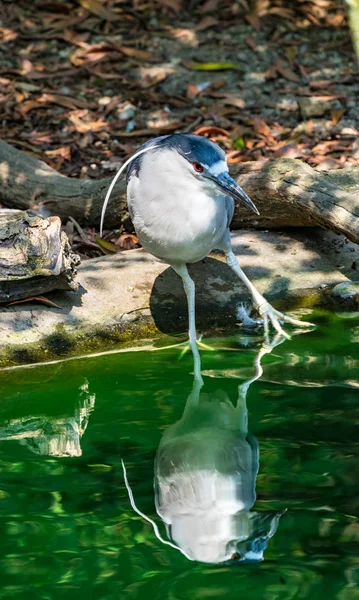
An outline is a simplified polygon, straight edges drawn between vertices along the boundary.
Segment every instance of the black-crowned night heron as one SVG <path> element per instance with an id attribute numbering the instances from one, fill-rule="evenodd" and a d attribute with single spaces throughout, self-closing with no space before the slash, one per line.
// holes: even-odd
<path id="1" fill-rule="evenodd" d="M 251 294 L 256 308 L 263 321 L 266 337 L 268 333 L 268 320 L 278 332 L 289 337 L 282 329 L 280 320 L 298 326 L 307 326 L 311 324 L 291 318 L 274 309 L 252 284 L 240 267 L 231 247 L 229 226 L 234 212 L 234 199 L 259 214 L 258 210 L 243 189 L 230 177 L 224 151 L 216 144 L 202 136 L 181 133 L 155 138 L 145 143 L 120 169 L 113 180 L 106 196 L 101 217 L 101 236 L 105 211 L 113 186 L 124 169 L 129 165 L 127 176 L 127 197 L 130 214 L 138 237 L 144 248 L 156 257 L 171 265 L 182 279 L 188 303 L 190 345 L 193 350 L 197 342 L 195 319 L 195 285 L 188 272 L 186 264 L 202 261 L 213 249 L 222 250 L 225 254 L 227 263 L 246 286 Z"/>

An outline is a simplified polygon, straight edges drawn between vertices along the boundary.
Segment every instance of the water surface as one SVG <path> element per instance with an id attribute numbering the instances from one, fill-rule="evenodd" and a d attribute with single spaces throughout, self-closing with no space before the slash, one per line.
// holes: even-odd
<path id="1" fill-rule="evenodd" d="M 355 600 L 359 598 L 358 371 L 359 318 L 316 314 L 317 329 L 280 344 L 262 358 L 263 375 L 248 385 L 255 373 L 254 361 L 261 347 L 260 337 L 239 335 L 209 340 L 215 350 L 201 352 L 203 387 L 195 384 L 191 354 L 178 361 L 178 348 L 120 353 L 1 372 L 0 439 L 0 598 L 77 599 L 79 594 L 92 599 L 197 599 L 239 597 L 247 599 L 326 599 Z M 133 509 L 124 481 L 122 458 L 138 512 Z M 152 524 L 138 513 L 143 513 L 158 526 L 158 537 Z"/>

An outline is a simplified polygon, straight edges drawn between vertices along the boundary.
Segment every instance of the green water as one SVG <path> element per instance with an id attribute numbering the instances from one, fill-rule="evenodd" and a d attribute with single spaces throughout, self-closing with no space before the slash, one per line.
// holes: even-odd
<path id="1" fill-rule="evenodd" d="M 316 315 L 317 328 L 311 333 L 295 336 L 262 357 L 262 378 L 245 385 L 255 374 L 254 361 L 260 349 L 260 338 L 240 336 L 209 340 L 215 350 L 201 352 L 204 387 L 193 385 L 191 354 L 178 361 L 179 349 L 119 353 L 0 373 L 0 598 L 71 599 L 81 597 L 93 599 L 205 599 L 234 597 L 246 599 L 323 599 L 356 600 L 359 596 L 359 539 L 358 406 L 359 318 L 330 317 L 324 313 Z M 124 480 L 122 458 L 137 509 L 156 522 L 162 542 L 156 536 L 153 526 L 132 508 Z"/>

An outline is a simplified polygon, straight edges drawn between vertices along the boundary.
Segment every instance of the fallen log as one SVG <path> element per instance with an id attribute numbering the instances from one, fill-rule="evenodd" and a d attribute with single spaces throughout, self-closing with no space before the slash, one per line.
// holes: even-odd
<path id="1" fill-rule="evenodd" d="M 80 261 L 79 257 L 72 251 L 66 235 L 61 229 L 61 220 L 56 216 L 46 218 L 27 212 L 16 210 L 0 210 L 0 303 L 9 302 L 34 296 L 38 296 L 56 289 L 75 290 L 79 287 L 76 278 L 76 267 Z"/>
<path id="2" fill-rule="evenodd" d="M 291 159 L 275 159 L 261 162 L 252 162 L 230 165 L 230 173 L 249 194 L 261 213 L 259 217 L 240 206 L 236 207 L 232 225 L 234 229 L 243 227 L 266 228 L 300 227 L 317 225 L 345 235 L 352 241 L 359 243 L 359 167 L 324 172 L 319 172 L 299 160 Z M 78 179 L 63 176 L 41 161 L 0 141 L 0 203 L 7 207 L 23 209 L 40 207 L 49 214 L 58 215 L 65 222 L 70 215 L 80 223 L 99 227 L 102 204 L 112 178 L 98 180 Z M 105 227 L 119 227 L 128 217 L 125 195 L 125 182 L 123 178 L 114 188 L 105 219 Z"/>

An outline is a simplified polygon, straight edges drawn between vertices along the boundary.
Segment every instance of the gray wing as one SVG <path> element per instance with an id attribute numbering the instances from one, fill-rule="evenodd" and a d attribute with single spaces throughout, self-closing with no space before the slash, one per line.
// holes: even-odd
<path id="1" fill-rule="evenodd" d="M 229 227 L 233 217 L 235 204 L 233 198 L 229 196 L 226 196 L 225 198 L 227 217 L 227 227 Z"/>

